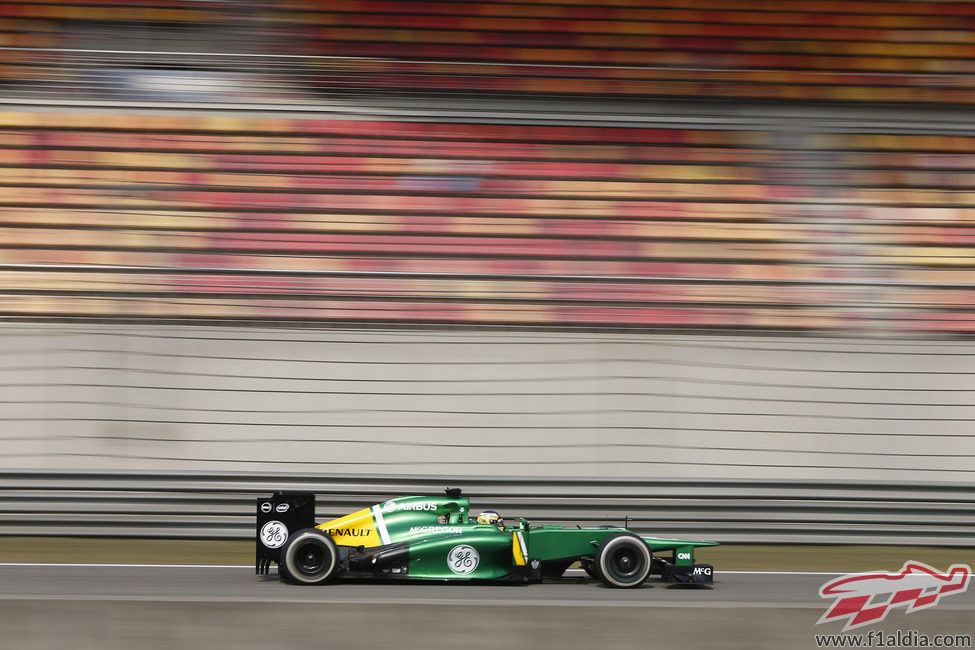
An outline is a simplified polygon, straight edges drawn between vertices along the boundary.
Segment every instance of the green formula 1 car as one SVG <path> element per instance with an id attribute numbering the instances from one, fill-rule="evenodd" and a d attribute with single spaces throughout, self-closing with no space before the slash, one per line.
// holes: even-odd
<path id="1" fill-rule="evenodd" d="M 660 574 L 665 582 L 704 584 L 713 582 L 713 566 L 693 563 L 695 547 L 718 545 L 714 542 L 642 537 L 623 527 L 581 528 L 547 524 L 536 526 L 521 518 L 516 526 L 507 526 L 494 510 L 472 515 L 468 499 L 457 489 L 447 489 L 443 497 L 410 496 L 392 499 L 323 524 L 314 523 L 315 499 L 312 493 L 282 492 L 257 500 L 257 530 L 256 573 L 265 575 L 274 561 L 283 580 L 296 584 L 321 584 L 340 577 L 458 581 L 474 580 L 528 582 L 561 577 L 569 566 L 578 561 L 588 574 L 610 587 L 627 588 L 640 586 L 652 574 Z"/>

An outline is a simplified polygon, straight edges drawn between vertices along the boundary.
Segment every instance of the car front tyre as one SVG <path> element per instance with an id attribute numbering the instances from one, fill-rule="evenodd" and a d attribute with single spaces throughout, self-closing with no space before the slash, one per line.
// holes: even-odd
<path id="1" fill-rule="evenodd" d="M 607 537 L 600 545 L 595 556 L 594 567 L 598 576 L 606 586 L 617 588 L 633 588 L 643 583 L 649 575 L 652 563 L 652 559 L 649 549 L 643 540 L 637 536 L 629 533 L 619 533 Z"/>
<path id="2" fill-rule="evenodd" d="M 309 528 L 300 530 L 290 537 L 282 548 L 279 572 L 286 581 L 304 585 L 320 584 L 328 581 L 336 574 L 338 566 L 338 555 L 335 543 L 329 536 L 316 529 Z"/>

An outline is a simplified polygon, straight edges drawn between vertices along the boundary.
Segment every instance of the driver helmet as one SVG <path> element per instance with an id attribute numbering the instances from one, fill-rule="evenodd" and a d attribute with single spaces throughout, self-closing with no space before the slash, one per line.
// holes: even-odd
<path id="1" fill-rule="evenodd" d="M 477 517 L 477 524 L 492 524 L 502 528 L 504 524 L 503 520 L 497 511 L 488 510 L 480 513 Z"/>

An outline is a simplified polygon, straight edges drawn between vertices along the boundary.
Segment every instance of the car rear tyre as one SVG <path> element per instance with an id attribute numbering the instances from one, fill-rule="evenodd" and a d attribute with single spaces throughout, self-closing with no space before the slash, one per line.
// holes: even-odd
<path id="1" fill-rule="evenodd" d="M 608 537 L 600 544 L 595 557 L 594 568 L 605 585 L 616 588 L 630 588 L 637 587 L 645 581 L 649 574 L 652 563 L 650 551 L 644 541 L 637 536 L 629 533 L 619 533 Z"/>
<path id="2" fill-rule="evenodd" d="M 279 572 L 286 581 L 304 585 L 322 584 L 336 575 L 338 564 L 338 555 L 335 543 L 329 536 L 316 529 L 309 528 L 298 531 L 290 537 L 282 548 Z"/>
<path id="3" fill-rule="evenodd" d="M 278 565 L 278 571 L 279 579 L 283 582 L 290 584 L 295 584 L 295 581 L 291 577 L 286 568 L 283 563 Z"/>

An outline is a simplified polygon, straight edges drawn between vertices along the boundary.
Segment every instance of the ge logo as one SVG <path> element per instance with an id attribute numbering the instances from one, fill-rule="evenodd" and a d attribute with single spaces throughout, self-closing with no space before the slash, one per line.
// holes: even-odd
<path id="1" fill-rule="evenodd" d="M 452 548 L 447 557 L 447 564 L 449 569 L 454 573 L 460 575 L 466 575 L 472 573 L 477 567 L 479 563 L 479 555 L 476 549 L 468 545 L 460 545 Z"/>
<path id="2" fill-rule="evenodd" d="M 280 548 L 288 538 L 288 528 L 280 521 L 273 520 L 265 523 L 260 532 L 260 538 L 263 544 L 269 548 Z"/>
<path id="3" fill-rule="evenodd" d="M 397 506 L 397 504 L 393 502 L 386 502 L 383 507 L 383 509 L 387 512 L 392 512 L 396 510 Z"/>

